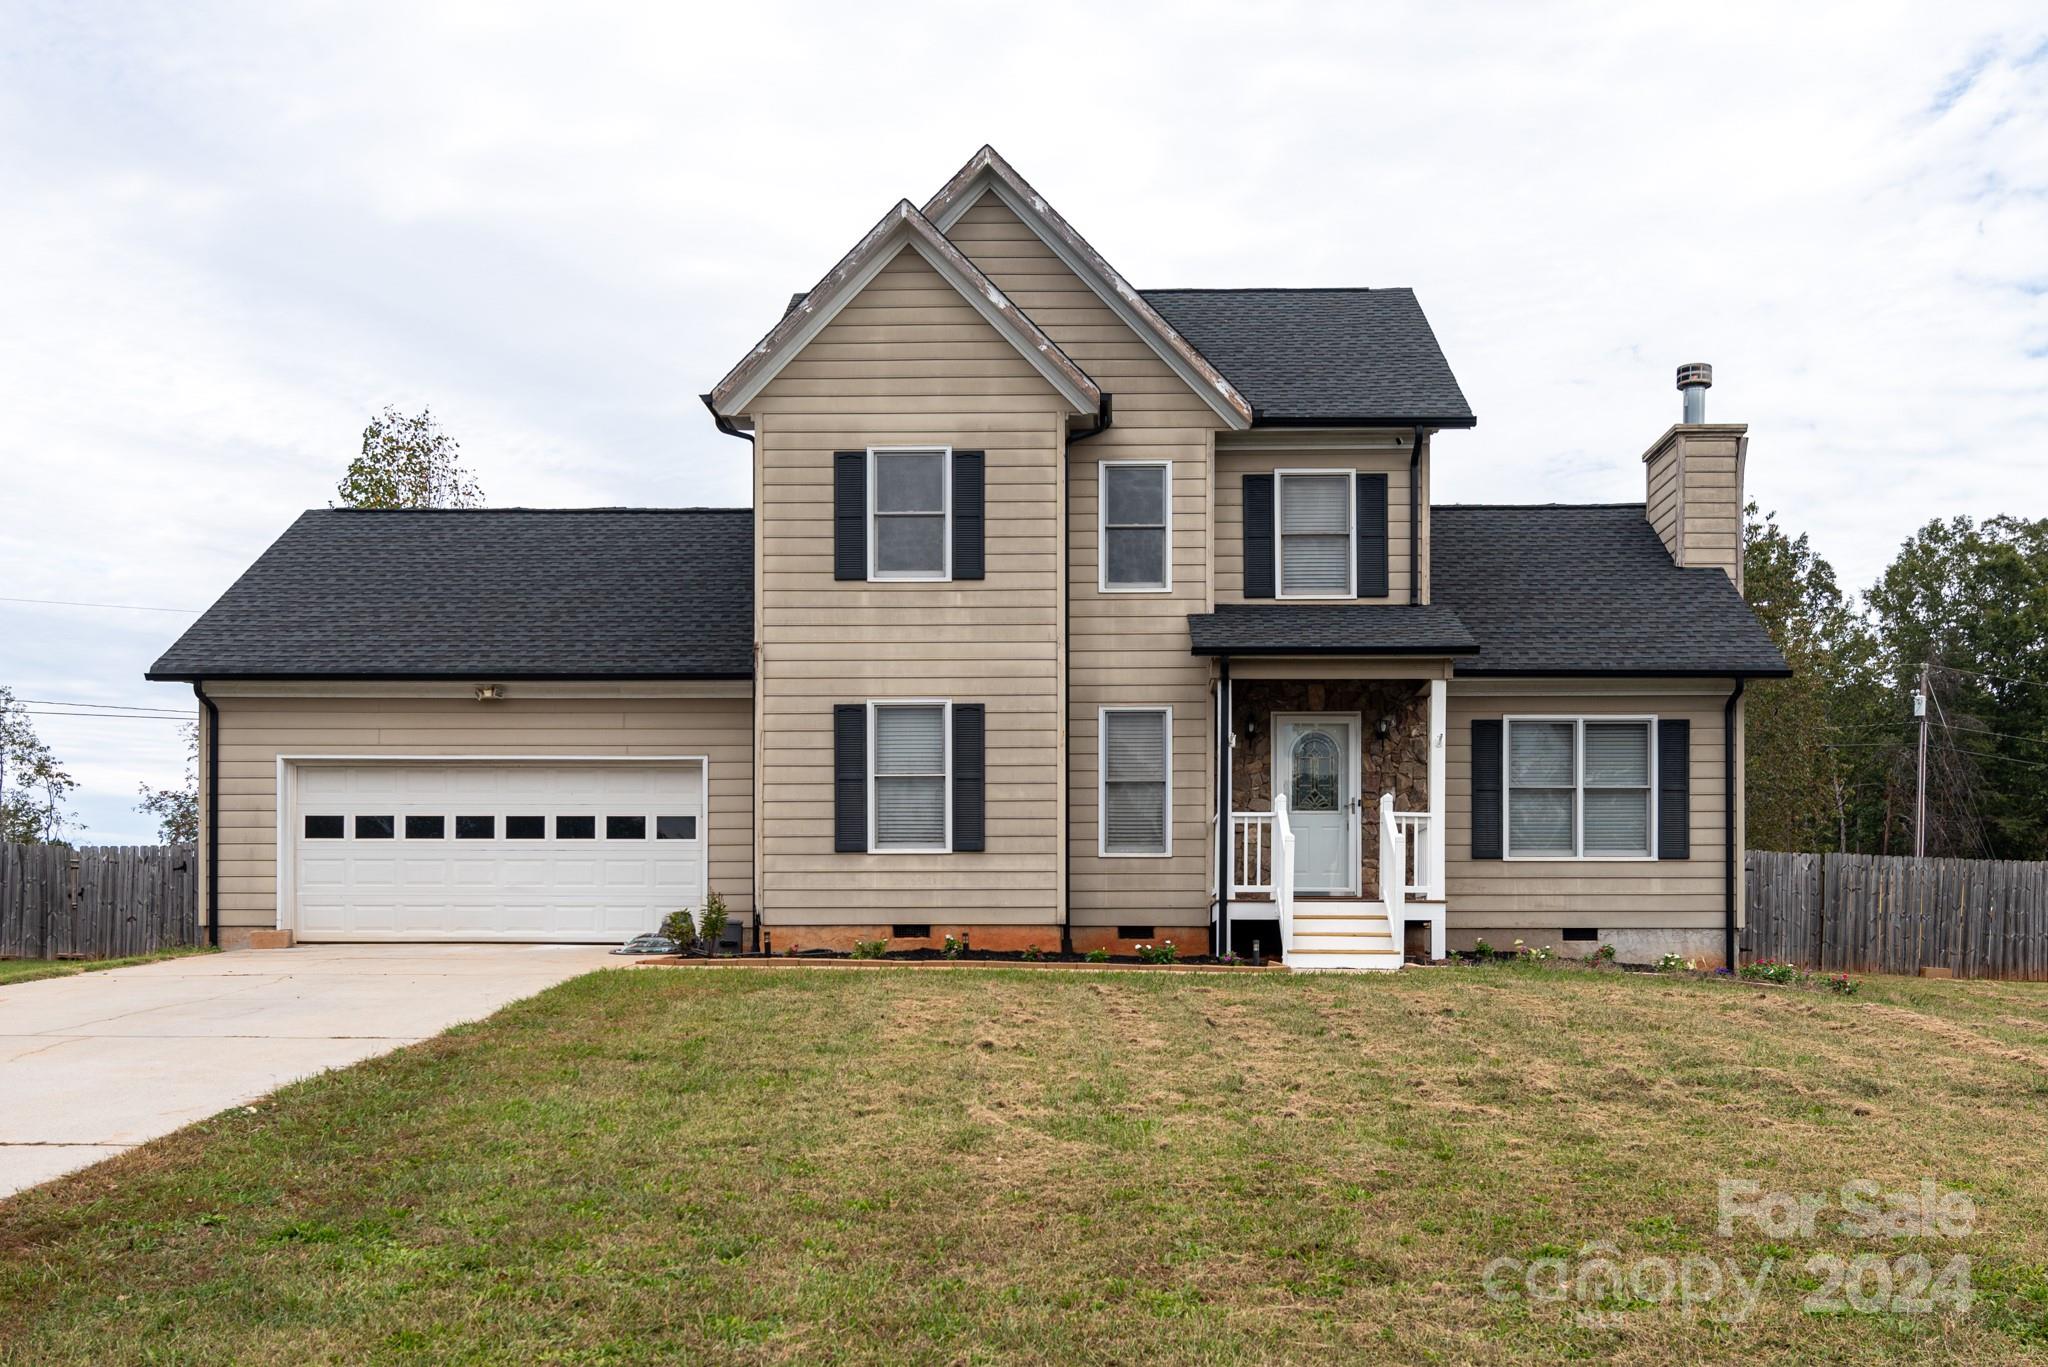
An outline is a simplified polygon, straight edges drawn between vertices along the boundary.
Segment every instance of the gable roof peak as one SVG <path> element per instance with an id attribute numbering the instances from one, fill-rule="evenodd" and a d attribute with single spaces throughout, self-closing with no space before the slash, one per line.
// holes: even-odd
<path id="1" fill-rule="evenodd" d="M 991 144 L 984 144 L 925 205 L 923 213 L 943 234 L 986 193 L 993 193 L 1007 205 L 1112 311 L 1232 427 L 1241 430 L 1252 425 L 1255 415 L 1250 401 L 1179 332 L 1040 195 Z"/>
<path id="2" fill-rule="evenodd" d="M 902 250 L 914 250 L 971 305 L 1081 414 L 1099 414 L 1104 396 L 1095 382 L 908 199 L 901 199 L 805 294 L 792 300 L 791 307 L 706 396 L 714 414 L 737 417 L 783 367 Z"/>

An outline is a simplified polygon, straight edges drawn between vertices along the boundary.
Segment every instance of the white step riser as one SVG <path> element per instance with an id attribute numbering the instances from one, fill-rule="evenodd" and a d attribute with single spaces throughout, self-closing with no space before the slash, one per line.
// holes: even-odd
<path id="1" fill-rule="evenodd" d="M 1297 932 L 1293 942 L 1293 950 L 1336 950 L 1366 953 L 1395 953 L 1397 948 L 1390 935 L 1308 934 Z"/>
<path id="2" fill-rule="evenodd" d="M 1294 955 L 1287 958 L 1287 967 L 1296 972 L 1339 971 L 1399 971 L 1403 966 L 1402 956 L 1393 953 L 1377 954 L 1366 953 L 1362 954 L 1324 954 Z"/>

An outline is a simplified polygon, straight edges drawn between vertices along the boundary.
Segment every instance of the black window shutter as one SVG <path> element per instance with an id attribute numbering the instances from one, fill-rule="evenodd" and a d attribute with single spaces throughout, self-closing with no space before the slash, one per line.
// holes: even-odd
<path id="1" fill-rule="evenodd" d="M 977 852 L 985 850 L 985 705 L 955 703 L 952 709 L 953 750 L 953 834 L 952 849 L 957 852 Z"/>
<path id="2" fill-rule="evenodd" d="M 1503 856 L 1503 796 L 1502 751 L 1503 723 L 1501 719 L 1475 719 L 1471 725 L 1471 857 L 1475 860 L 1500 860 Z"/>
<path id="3" fill-rule="evenodd" d="M 865 581 L 868 576 L 866 451 L 839 451 L 834 456 L 834 579 L 841 581 Z"/>
<path id="4" fill-rule="evenodd" d="M 985 576 L 985 456 L 983 451 L 956 451 L 952 458 L 952 578 L 956 580 L 982 580 Z"/>
<path id="5" fill-rule="evenodd" d="M 1379 598 L 1387 596 L 1389 587 L 1388 476 L 1384 473 L 1359 472 L 1356 477 L 1357 574 L 1356 597 Z"/>
<path id="6" fill-rule="evenodd" d="M 864 853 L 868 850 L 866 705 L 857 703 L 834 705 L 834 824 L 836 852 Z"/>
<path id="7" fill-rule="evenodd" d="M 1242 479 L 1243 529 L 1243 596 L 1248 599 L 1275 597 L 1275 556 L 1273 520 L 1274 476 L 1270 474 L 1245 474 Z"/>
<path id="8" fill-rule="evenodd" d="M 1658 813 L 1657 850 L 1659 859 L 1686 859 L 1690 857 L 1690 721 L 1685 719 L 1660 718 L 1657 724 L 1658 763 Z"/>

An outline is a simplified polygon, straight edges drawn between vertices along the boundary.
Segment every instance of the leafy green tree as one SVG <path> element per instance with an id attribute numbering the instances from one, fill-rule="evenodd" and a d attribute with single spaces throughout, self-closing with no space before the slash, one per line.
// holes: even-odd
<path id="1" fill-rule="evenodd" d="M 160 839 L 167 844 L 196 842 L 198 835 L 197 755 L 198 745 L 198 728 L 195 722 L 181 727 L 187 750 L 183 786 L 178 788 L 153 788 L 146 783 L 138 786 L 142 801 L 137 804 L 137 810 L 158 819 Z"/>
<path id="2" fill-rule="evenodd" d="M 360 453 L 351 461 L 336 490 L 341 507 L 365 509 L 434 508 L 469 508 L 483 506 L 484 494 L 472 474 L 460 464 L 458 443 L 442 431 L 428 408 L 411 417 L 389 405 L 364 428 Z"/>
<path id="3" fill-rule="evenodd" d="M 1883 649 L 1878 668 L 1890 689 L 1901 696 L 1917 685 L 1924 665 L 1930 686 L 1928 854 L 2034 860 L 2048 858 L 2048 520 L 1998 516 L 1977 524 L 1965 516 L 1930 522 L 1909 540 L 1867 596 Z M 1904 794 L 1893 793 L 1886 807 L 1911 841 L 1911 765 Z"/>
<path id="4" fill-rule="evenodd" d="M 1755 681 L 1746 693 L 1747 842 L 1751 848 L 1799 851 L 1836 850 L 1850 847 L 1855 788 L 1854 753 L 1866 743 L 1859 702 L 1862 681 L 1875 648 L 1868 626 L 1839 586 L 1833 566 L 1812 550 L 1807 534 L 1791 537 L 1753 503 L 1744 510 L 1744 589 L 1750 605 L 1794 671 L 1791 679 Z"/>
<path id="5" fill-rule="evenodd" d="M 0 839 L 13 843 L 59 843 L 77 818 L 65 805 L 77 784 L 37 734 L 26 710 L 7 687 L 0 687 Z"/>

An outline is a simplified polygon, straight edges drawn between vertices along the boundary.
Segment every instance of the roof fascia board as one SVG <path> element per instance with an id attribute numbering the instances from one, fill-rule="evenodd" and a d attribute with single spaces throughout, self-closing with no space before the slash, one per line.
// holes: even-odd
<path id="1" fill-rule="evenodd" d="M 905 248 L 915 250 L 1081 414 L 1094 414 L 1100 410 L 1102 394 L 1096 383 L 906 199 L 892 208 L 806 297 L 804 302 L 784 315 L 755 348 L 714 387 L 711 395 L 714 411 L 729 418 L 742 412 L 793 358 Z"/>
<path id="2" fill-rule="evenodd" d="M 1033 189 L 991 147 L 984 147 L 925 207 L 941 234 L 949 230 L 986 193 L 993 193 L 1139 337 L 1235 431 L 1252 427 L 1255 414 L 1249 401 L 1175 329 Z"/>

